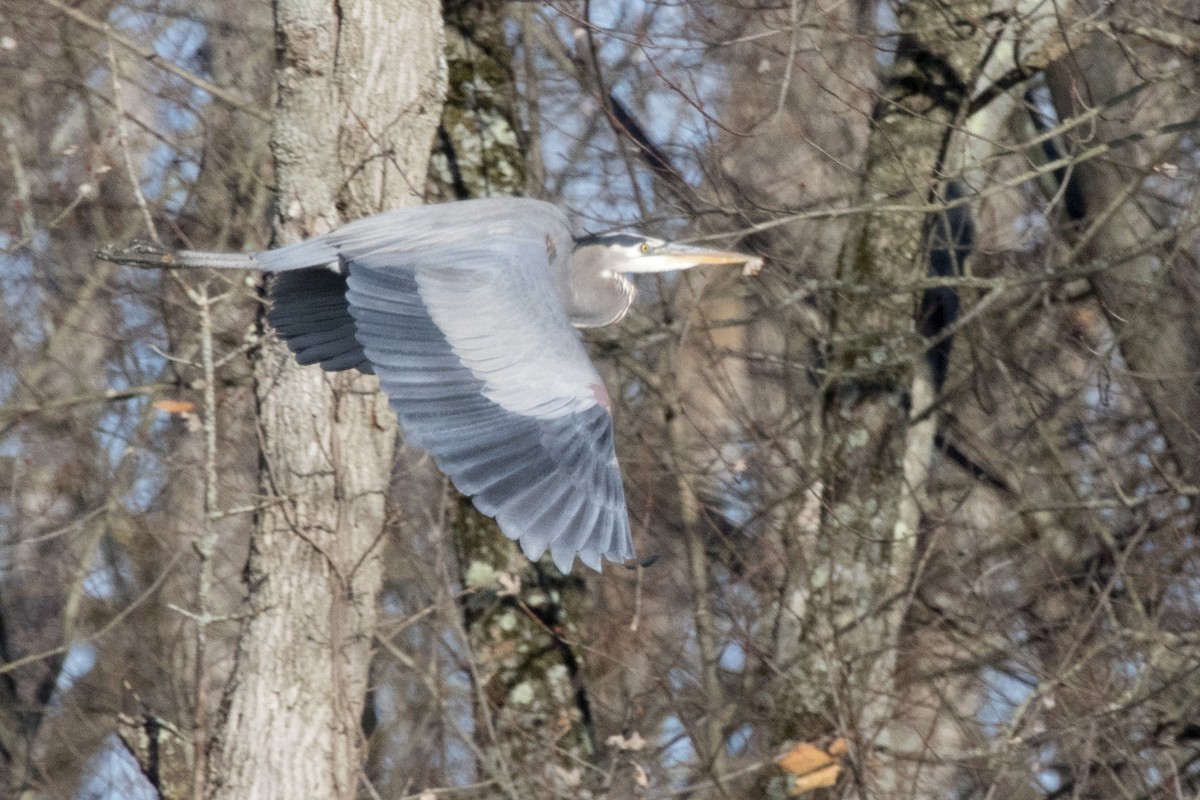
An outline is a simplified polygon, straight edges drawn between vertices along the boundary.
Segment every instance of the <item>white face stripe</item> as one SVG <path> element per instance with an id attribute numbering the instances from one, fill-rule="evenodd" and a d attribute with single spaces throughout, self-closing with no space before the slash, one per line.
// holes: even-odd
<path id="1" fill-rule="evenodd" d="M 662 240 L 646 237 L 628 237 L 632 239 L 637 238 L 637 241 L 617 241 L 605 245 L 611 267 L 607 272 L 612 273 L 621 273 L 636 271 L 636 264 L 653 255 L 668 243 Z"/>

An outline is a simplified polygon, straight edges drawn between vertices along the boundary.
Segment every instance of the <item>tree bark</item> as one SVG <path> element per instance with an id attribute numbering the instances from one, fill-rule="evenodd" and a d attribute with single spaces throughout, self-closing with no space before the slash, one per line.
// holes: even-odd
<path id="1" fill-rule="evenodd" d="M 830 327 L 821 429 L 822 455 L 821 549 L 811 581 L 818 594 L 809 601 L 827 608 L 830 645 L 821 668 L 842 711 L 862 792 L 887 797 L 903 791 L 937 797 L 953 788 L 946 776 L 920 766 L 936 735 L 937 720 L 921 714 L 920 686 L 905 686 L 917 665 L 901 653 L 910 582 L 914 578 L 926 488 L 934 453 L 933 378 L 915 322 L 918 293 L 848 294 L 826 298 Z M 917 205 L 939 197 L 949 139 L 963 122 L 985 39 L 982 25 L 989 3 L 919 0 L 900 7 L 898 53 L 884 83 L 868 145 L 859 203 L 866 205 L 884 198 Z M 901 285 L 922 279 L 929 269 L 928 224 L 924 214 L 867 213 L 850 226 L 838 262 L 838 278 L 860 286 Z"/>
<path id="2" fill-rule="evenodd" d="M 233 677 L 208 770 L 207 793 L 215 798 L 347 798 L 356 795 L 363 745 L 360 729 L 381 576 L 379 545 L 396 425 L 374 379 L 298 367 L 281 343 L 265 343 L 256 365 L 262 460 L 261 488 L 264 498 L 246 572 L 248 600 Z M 429 0 L 352 0 L 332 6 L 318 0 L 276 0 L 278 102 L 273 140 L 278 192 L 277 239 L 282 243 L 326 232 L 342 220 L 419 201 L 443 84 L 439 6 Z"/>
<path id="3" fill-rule="evenodd" d="M 1106 314 L 1134 382 L 1146 398 L 1178 476 L 1192 487 L 1200 483 L 1200 336 L 1195 313 L 1200 287 L 1194 273 L 1194 243 L 1175 240 L 1153 247 L 1145 245 L 1167 224 L 1187 232 L 1196 218 L 1194 208 L 1172 221 L 1166 208 L 1155 211 L 1145 192 L 1137 191 L 1156 161 L 1172 150 L 1182 134 L 1151 138 L 1131 159 L 1126 153 L 1073 163 L 1069 175 L 1084 206 L 1073 209 L 1081 228 L 1073 233 L 1080 257 L 1134 255 L 1117 268 L 1096 273 L 1089 279 Z M 1060 120 L 1069 118 L 1089 108 L 1112 105 L 1091 125 L 1067 135 L 1074 150 L 1094 141 L 1115 142 L 1132 133 L 1152 129 L 1157 125 L 1196 119 L 1199 112 L 1193 91 L 1164 81 L 1113 106 L 1118 97 L 1144 79 L 1124 47 L 1098 33 L 1084 47 L 1050 66 L 1046 76 Z"/>
<path id="4" fill-rule="evenodd" d="M 473 664 L 476 743 L 482 756 L 480 770 L 519 797 L 571 791 L 582 777 L 593 781 L 596 772 L 583 773 L 580 767 L 597 757 L 587 696 L 582 684 L 580 652 L 569 643 L 580 641 L 580 624 L 584 603 L 584 579 L 559 573 L 547 556 L 534 564 L 464 497 L 457 496 L 451 524 L 461 584 L 474 592 L 464 608 L 464 627 Z M 524 194 L 528 190 L 516 86 L 504 26 L 505 4 L 494 0 L 460 0 L 445 4 L 450 85 L 433 160 L 432 194 L 446 200 Z M 499 576 L 515 577 L 515 593 L 498 581 Z"/>

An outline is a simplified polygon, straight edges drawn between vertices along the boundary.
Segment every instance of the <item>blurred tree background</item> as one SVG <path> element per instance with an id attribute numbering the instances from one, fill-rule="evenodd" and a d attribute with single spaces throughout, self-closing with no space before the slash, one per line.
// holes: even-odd
<path id="1" fill-rule="evenodd" d="M 0 797 L 37 798 L 308 797 L 284 774 L 241 796 L 235 777 L 257 751 L 269 769 L 280 752 L 329 772 L 337 796 L 396 798 L 1174 798 L 1200 795 L 1200 234 L 1200 4 L 1194 0 L 812 0 L 720 2 L 446 0 L 440 7 L 380 0 L 311 5 L 327 66 L 292 60 L 294 0 L 0 0 L 0 782 Z M 193 249 L 252 250 L 384 207 L 488 195 L 530 195 L 562 204 L 581 233 L 624 229 L 740 247 L 766 259 L 757 276 L 719 269 L 640 279 L 640 301 L 622 325 L 585 336 L 609 385 L 637 549 L 653 564 L 561 576 L 550 563 L 528 564 L 400 434 L 373 533 L 329 560 L 347 590 L 327 608 L 263 600 L 262 583 L 292 569 L 258 527 L 297 496 L 259 480 L 281 454 L 265 408 L 262 365 L 272 358 L 257 275 L 143 273 L 94 259 L 96 247 L 146 238 Z M 350 432 L 321 434 L 347 444 L 364 431 L 391 441 L 387 421 L 340 414 L 347 397 L 372 405 L 371 383 L 340 384 L 316 372 Z M 319 191 L 279 154 L 285 123 L 331 154 Z M 236 724 L 250 677 L 263 678 L 268 719 L 285 710 L 300 722 L 294 736 Z M 271 657 L 317 674 L 330 719 L 256 665 Z M 330 666 L 263 640 L 276 619 L 287 641 L 338 654 Z M 296 113 L 299 82 L 327 88 L 330 114 Z M 409 100 L 372 104 L 372 91 L 415 86 Z M 422 72 L 414 53 L 442 49 L 446 64 Z M 428 23 L 381 27 L 403 8 Z"/>

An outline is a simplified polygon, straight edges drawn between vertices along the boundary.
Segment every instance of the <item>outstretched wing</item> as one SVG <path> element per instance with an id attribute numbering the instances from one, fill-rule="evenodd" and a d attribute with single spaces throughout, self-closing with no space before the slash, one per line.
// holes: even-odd
<path id="1" fill-rule="evenodd" d="M 275 302 L 295 303 L 296 311 L 278 306 L 272 317 L 290 325 L 294 351 L 311 362 L 332 360 L 337 369 L 361 356 L 378 375 L 409 439 L 432 453 L 443 472 L 534 559 L 549 550 L 560 569 L 568 571 L 576 555 L 597 570 L 603 558 L 620 562 L 634 557 L 606 392 L 558 298 L 551 269 L 565 269 L 572 243 L 564 216 L 549 204 L 505 199 L 399 211 L 356 222 L 319 239 L 259 255 L 259 263 L 270 272 L 335 263 L 345 275 L 326 273 L 344 282 L 354 338 L 348 343 L 339 332 L 299 323 L 306 314 L 344 326 L 345 319 L 303 293 L 298 279 Z"/>
<path id="2" fill-rule="evenodd" d="M 267 314 L 268 320 L 295 355 L 299 363 L 307 365 L 316 363 L 329 372 L 356 368 L 365 373 L 372 373 L 373 369 L 356 338 L 354 321 L 349 309 L 346 278 L 337 272 L 325 269 L 301 269 L 279 274 L 271 285 L 272 305 Z"/>

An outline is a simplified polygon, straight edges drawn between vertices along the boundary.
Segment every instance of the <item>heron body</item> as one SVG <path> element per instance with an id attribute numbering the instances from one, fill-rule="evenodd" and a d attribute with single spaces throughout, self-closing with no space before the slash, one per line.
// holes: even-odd
<path id="1" fill-rule="evenodd" d="M 442 472 L 534 560 L 549 551 L 560 570 L 569 571 L 576 556 L 598 571 L 603 559 L 622 563 L 634 555 L 624 494 L 616 458 L 609 396 L 575 329 L 614 323 L 626 314 L 635 292 L 624 273 L 684 268 L 702 263 L 743 263 L 753 260 L 741 254 L 681 246 L 626 234 L 573 239 L 565 215 L 552 204 L 527 199 L 493 198 L 396 210 L 355 221 L 317 238 L 253 255 L 253 266 L 276 275 L 268 319 L 302 364 L 318 364 L 326 370 L 356 369 L 377 375 L 409 441 L 431 452 Z M 246 259 L 188 258 L 204 254 L 181 253 L 177 266 L 248 266 Z"/>

